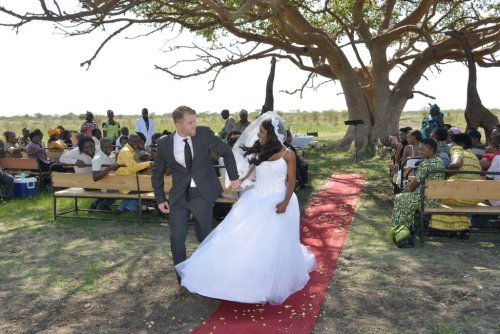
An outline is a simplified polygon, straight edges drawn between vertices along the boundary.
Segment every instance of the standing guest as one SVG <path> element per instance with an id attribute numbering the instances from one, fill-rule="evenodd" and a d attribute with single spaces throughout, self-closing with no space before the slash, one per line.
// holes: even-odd
<path id="1" fill-rule="evenodd" d="M 0 185 L 2 185 L 5 189 L 5 196 L 9 199 L 14 197 L 13 188 L 14 181 L 14 177 L 8 173 L 0 167 Z"/>
<path id="2" fill-rule="evenodd" d="M 209 128 L 196 125 L 196 111 L 186 106 L 179 106 L 173 111 L 172 116 L 177 131 L 173 134 L 161 137 L 158 143 L 157 153 L 152 171 L 152 182 L 157 203 L 161 212 L 169 214 L 171 252 L 175 266 L 187 258 L 185 242 L 188 229 L 188 223 L 191 213 L 195 218 L 195 229 L 198 240 L 203 241 L 211 231 L 213 208 L 215 202 L 223 190 L 212 163 L 211 151 L 215 151 L 219 156 L 223 156 L 227 173 L 231 182 L 231 188 L 236 191 L 239 186 L 238 173 L 233 153 L 228 145 L 213 134 Z M 164 175 L 169 166 L 172 171 L 172 187 L 169 193 L 169 200 L 167 201 L 164 190 Z M 178 294 L 186 293 L 185 289 L 179 288 Z M 179 274 L 177 276 L 178 282 L 181 282 Z"/>
<path id="3" fill-rule="evenodd" d="M 440 107 L 436 104 L 429 104 L 429 114 L 427 114 L 424 118 L 423 117 L 421 130 L 422 138 L 427 138 L 426 133 L 426 128 L 430 126 L 430 130 L 432 130 L 443 127 L 444 123 L 444 114 L 440 111 Z"/>
<path id="4" fill-rule="evenodd" d="M 248 111 L 244 109 L 242 109 L 239 113 L 240 120 L 237 122 L 236 123 L 233 128 L 232 131 L 237 131 L 241 133 L 245 132 L 244 131 L 250 123 L 248 120 Z"/>
<path id="5" fill-rule="evenodd" d="M 22 136 L 19 140 L 19 145 L 23 147 L 26 147 L 29 143 L 30 141 L 29 136 L 30 132 L 27 128 L 23 128 L 22 131 Z"/>
<path id="6" fill-rule="evenodd" d="M 232 132 L 236 122 L 235 120 L 230 114 L 229 110 L 225 109 L 221 111 L 221 116 L 224 121 L 224 126 L 222 129 L 220 133 L 220 138 L 224 140 L 228 139 L 227 138 L 227 135 Z"/>
<path id="7" fill-rule="evenodd" d="M 49 138 L 48 143 L 48 151 L 53 152 L 63 152 L 68 149 L 67 145 L 60 139 L 61 130 L 58 128 L 49 128 L 48 131 Z"/>
<path id="8" fill-rule="evenodd" d="M 134 158 L 136 151 L 140 150 L 141 145 L 143 145 L 143 142 L 140 137 L 137 133 L 132 133 L 128 138 L 128 143 L 124 145 L 120 151 L 117 159 L 117 163 L 124 166 L 118 169 L 116 173 L 118 175 L 135 175 L 139 172 L 151 167 L 153 162 L 151 161 L 140 162 L 136 162 Z M 121 212 L 134 211 L 138 209 L 138 205 L 139 201 L 134 199 L 123 199 L 117 209 L 117 211 Z M 120 193 L 125 194 L 129 193 L 131 191 L 124 190 L 120 190 Z"/>
<path id="9" fill-rule="evenodd" d="M 98 127 L 96 123 L 95 123 L 93 119 L 94 119 L 93 113 L 87 110 L 86 115 L 85 121 L 82 125 L 80 131 L 82 133 L 86 136 L 91 138 L 92 136 L 92 130 Z"/>
<path id="10" fill-rule="evenodd" d="M 94 141 L 94 143 L 97 151 L 98 150 L 100 149 L 100 141 L 102 138 L 102 134 L 100 129 L 96 128 L 92 130 L 92 138 Z"/>
<path id="11" fill-rule="evenodd" d="M 153 134 L 155 131 L 155 127 L 154 120 L 150 118 L 149 117 L 149 113 L 147 108 L 143 108 L 142 111 L 142 117 L 139 117 L 135 122 L 135 130 L 136 132 L 140 132 L 144 134 L 146 138 L 146 145 L 150 145 L 151 143 L 151 138 Z"/>
<path id="12" fill-rule="evenodd" d="M 452 138 L 452 146 L 450 150 L 451 162 L 446 169 L 452 170 L 467 171 L 481 171 L 479 161 L 475 155 L 471 150 L 471 138 L 466 134 L 455 134 Z M 469 238 L 469 220 L 468 216 L 450 215 L 432 215 L 430 222 L 429 227 L 436 229 L 451 232 L 450 236 L 457 236 L 465 239 Z M 479 200 L 468 200 L 446 199 L 441 201 L 442 204 L 454 206 L 473 206 L 479 203 Z M 480 179 L 480 174 L 473 174 L 457 173 L 450 176 L 448 180 L 459 180 L 463 179 L 470 180 Z"/>
<path id="13" fill-rule="evenodd" d="M 67 152 L 62 155 L 59 160 L 61 163 L 74 165 L 74 169 L 75 173 L 80 174 L 91 174 L 92 172 L 91 163 L 96 151 L 94 141 L 91 137 L 83 136 L 79 139 L 78 146 Z"/>
<path id="14" fill-rule="evenodd" d="M 116 141 L 120 134 L 120 124 L 114 120 L 114 113 L 112 110 L 108 110 L 107 113 L 108 120 L 102 124 L 102 128 L 103 136 L 104 138 L 108 138 L 112 143 Z"/>
<path id="15" fill-rule="evenodd" d="M 122 138 L 122 137 L 126 137 L 127 141 L 128 139 L 129 131 L 128 127 L 124 127 L 120 129 L 120 133 L 121 133 L 120 137 L 117 138 L 115 142 L 115 147 L 119 149 L 120 148 L 124 146 L 124 145 L 121 144 Z"/>
<path id="16" fill-rule="evenodd" d="M 478 130 L 474 129 L 470 129 L 467 133 L 471 139 L 472 143 L 471 147 L 471 151 L 479 158 L 480 160 L 485 152 L 485 148 L 481 143 L 481 134 Z"/>
<path id="17" fill-rule="evenodd" d="M 5 156 L 9 158 L 22 158 L 23 156 L 22 152 L 25 152 L 25 148 L 17 145 L 18 141 L 14 132 L 9 131 L 5 131 L 4 134 L 6 141 L 4 148 Z"/>
<path id="18" fill-rule="evenodd" d="M 94 156 L 92 160 L 92 172 L 93 180 L 96 182 L 102 179 L 110 173 L 108 172 L 116 171 L 119 167 L 119 165 L 115 163 L 115 155 L 114 155 L 112 142 L 107 138 L 102 138 L 100 142 L 101 150 L 97 152 Z M 111 206 L 115 200 L 111 198 L 98 198 L 92 203 L 91 207 L 98 210 L 111 211 Z M 113 190 L 108 190 L 105 192 L 116 192 Z"/>

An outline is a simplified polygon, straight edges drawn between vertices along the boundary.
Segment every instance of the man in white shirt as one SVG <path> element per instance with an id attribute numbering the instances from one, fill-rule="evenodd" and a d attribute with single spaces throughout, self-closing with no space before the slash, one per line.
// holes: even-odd
<path id="1" fill-rule="evenodd" d="M 115 156 L 113 150 L 113 146 L 111 142 L 108 138 L 102 138 L 100 142 L 101 150 L 97 152 L 92 160 L 92 172 L 93 180 L 96 182 L 104 178 L 108 173 L 112 171 L 116 171 L 120 166 L 115 163 Z M 105 198 L 98 198 L 92 203 L 91 207 L 98 210 L 111 211 L 111 206 L 115 200 L 111 198 L 103 199 Z M 106 192 L 117 192 L 114 190 L 106 190 Z"/>
<path id="2" fill-rule="evenodd" d="M 225 141 L 227 139 L 227 135 L 230 134 L 233 130 L 236 123 L 235 119 L 231 116 L 229 110 L 225 109 L 221 111 L 221 117 L 225 120 L 224 127 L 221 132 L 221 134 L 220 138 Z"/>
<path id="3" fill-rule="evenodd" d="M 146 138 L 146 145 L 150 145 L 152 136 L 153 135 L 155 131 L 154 120 L 150 119 L 148 115 L 148 109 L 143 107 L 142 112 L 142 117 L 139 117 L 135 122 L 135 130 L 136 132 L 140 132 L 144 134 Z"/>
<path id="4" fill-rule="evenodd" d="M 96 152 L 94 140 L 90 137 L 82 136 L 78 142 L 78 146 L 69 151 L 65 152 L 60 158 L 59 160 L 61 163 L 74 165 L 74 169 L 75 173 L 80 174 L 91 174 L 92 170 L 91 166 L 92 160 Z"/>

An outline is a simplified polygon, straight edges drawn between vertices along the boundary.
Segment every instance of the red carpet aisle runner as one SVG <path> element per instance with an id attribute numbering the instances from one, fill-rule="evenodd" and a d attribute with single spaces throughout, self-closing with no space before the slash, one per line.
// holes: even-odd
<path id="1" fill-rule="evenodd" d="M 302 213 L 301 218 L 301 242 L 314 252 L 318 265 L 316 271 L 311 273 L 311 278 L 304 289 L 290 296 L 282 305 L 276 306 L 257 304 L 245 304 L 223 301 L 207 321 L 191 332 L 197 334 L 265 334 L 284 333 L 303 334 L 310 333 L 317 318 L 324 295 L 332 276 L 337 258 L 342 248 L 351 223 L 364 181 L 364 174 L 333 174 L 324 188 L 319 191 Z"/>

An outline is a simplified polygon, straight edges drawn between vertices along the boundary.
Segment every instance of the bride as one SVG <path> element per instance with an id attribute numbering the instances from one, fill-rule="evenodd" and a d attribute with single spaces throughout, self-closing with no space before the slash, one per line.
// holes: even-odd
<path id="1" fill-rule="evenodd" d="M 241 179 L 243 188 L 252 185 L 251 189 L 245 191 L 226 217 L 212 233 L 203 241 L 190 258 L 175 266 L 181 278 L 181 285 L 191 292 L 213 298 L 246 303 L 270 303 L 274 305 L 283 303 L 287 297 L 303 288 L 309 279 L 309 274 L 316 266 L 314 255 L 301 244 L 299 239 L 300 215 L 297 197 L 294 193 L 296 174 L 295 157 L 293 152 L 282 145 L 286 132 L 283 122 L 275 112 L 267 112 L 261 116 L 248 127 L 234 146 L 234 150 L 240 175 L 246 175 Z"/>

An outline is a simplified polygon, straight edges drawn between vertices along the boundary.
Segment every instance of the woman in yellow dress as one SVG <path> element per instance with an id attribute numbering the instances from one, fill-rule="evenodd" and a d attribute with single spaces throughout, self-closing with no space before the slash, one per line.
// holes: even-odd
<path id="1" fill-rule="evenodd" d="M 481 171 L 481 167 L 476 156 L 471 150 L 472 140 L 467 134 L 455 134 L 452 138 L 452 146 L 450 150 L 451 162 L 447 167 L 449 170 L 470 171 Z M 460 238 L 469 238 L 469 216 L 445 215 L 433 215 L 431 219 L 429 227 L 434 229 L 446 231 L 450 232 L 449 236 L 457 236 Z M 481 200 L 466 200 L 446 199 L 441 201 L 442 204 L 453 206 L 472 206 L 478 204 Z M 468 174 L 459 173 L 451 175 L 448 179 L 453 180 L 465 179 L 469 180 L 480 179 L 480 174 Z"/>

